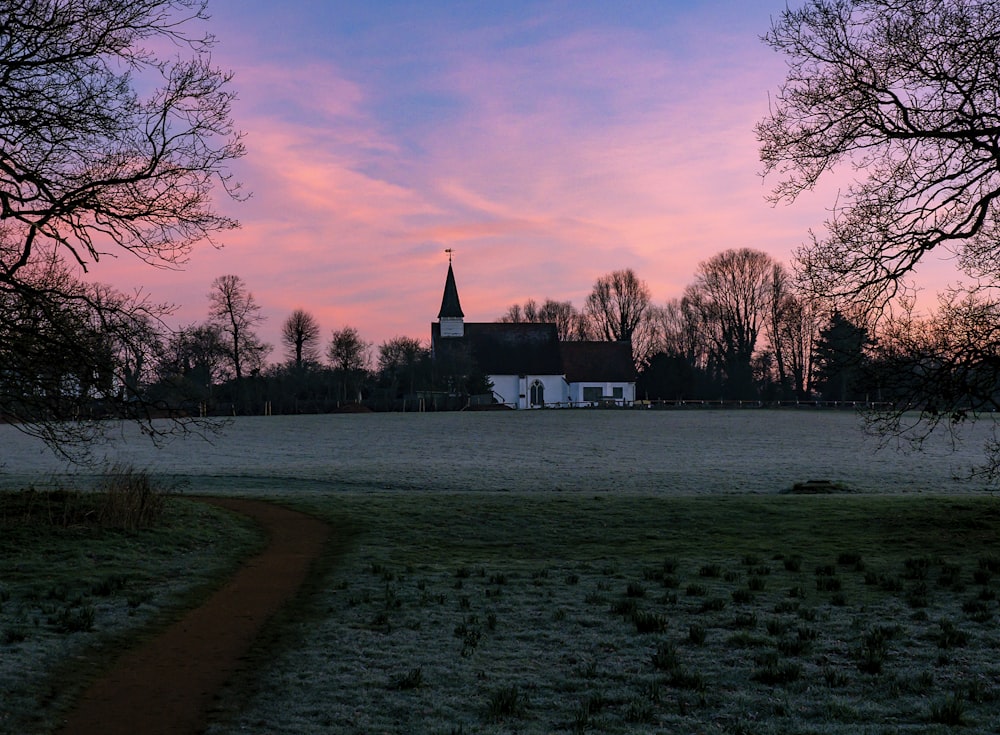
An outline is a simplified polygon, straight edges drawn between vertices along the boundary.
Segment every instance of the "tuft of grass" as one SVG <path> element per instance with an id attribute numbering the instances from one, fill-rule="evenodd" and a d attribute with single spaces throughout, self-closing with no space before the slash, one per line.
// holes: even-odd
<path id="1" fill-rule="evenodd" d="M 404 691 L 416 689 L 422 685 L 423 681 L 422 667 L 418 666 L 392 680 L 388 685 L 388 689 L 395 691 Z"/>
<path id="2" fill-rule="evenodd" d="M 944 700 L 932 704 L 930 710 L 928 719 L 932 723 L 945 725 L 951 727 L 958 727 L 966 725 L 965 706 L 965 702 L 962 696 L 958 694 L 948 695 Z"/>
<path id="3" fill-rule="evenodd" d="M 966 646 L 968 642 L 968 633 L 959 629 L 951 620 L 942 620 L 938 622 L 940 630 L 937 639 L 937 645 L 943 649 L 947 649 Z"/>
<path id="4" fill-rule="evenodd" d="M 627 584 L 626 592 L 626 596 L 630 598 L 640 598 L 645 596 L 646 592 L 645 588 L 640 584 L 635 582 L 631 582 Z"/>
<path id="5" fill-rule="evenodd" d="M 688 631 L 688 641 L 696 646 L 700 646 L 704 645 L 707 637 L 707 633 L 704 626 L 697 624 L 690 624 Z"/>
<path id="6" fill-rule="evenodd" d="M 56 630 L 62 633 L 71 633 L 88 632 L 93 630 L 95 619 L 95 608 L 89 605 L 80 607 L 72 606 L 66 606 L 61 608 L 56 616 L 50 621 Z"/>
<path id="7" fill-rule="evenodd" d="M 801 665 L 796 662 L 783 661 L 776 652 L 769 652 L 757 658 L 755 670 L 751 673 L 751 679 L 762 683 L 768 686 L 781 686 L 789 684 L 799 679 L 802 669 Z"/>
<path id="8" fill-rule="evenodd" d="M 676 646 L 669 642 L 662 642 L 657 645 L 656 651 L 651 656 L 651 661 L 655 669 L 662 671 L 671 671 L 677 668 L 679 663 Z"/>
<path id="9" fill-rule="evenodd" d="M 710 598 L 702 603 L 699 609 L 701 613 L 722 611 L 726 606 L 726 601 L 722 598 Z"/>
<path id="10" fill-rule="evenodd" d="M 904 560 L 904 578 L 911 580 L 923 580 L 927 578 L 931 565 L 931 560 L 927 557 L 913 557 Z"/>
<path id="11" fill-rule="evenodd" d="M 896 629 L 888 626 L 875 626 L 866 631 L 862 638 L 861 645 L 858 652 L 858 667 L 862 672 L 872 674 L 881 674 L 889 655 L 889 642 L 897 633 Z"/>
<path id="12" fill-rule="evenodd" d="M 637 632 L 641 634 L 656 633 L 660 633 L 666 631 L 668 627 L 668 619 L 663 615 L 650 611 L 646 611 L 636 610 L 632 615 L 632 621 L 635 626 Z"/>
<path id="13" fill-rule="evenodd" d="M 515 719 L 523 717 L 526 713 L 530 705 L 530 701 L 526 693 L 522 692 L 515 683 L 495 690 L 490 693 L 487 704 L 487 718 L 493 722 L 502 722 L 509 719 Z"/>

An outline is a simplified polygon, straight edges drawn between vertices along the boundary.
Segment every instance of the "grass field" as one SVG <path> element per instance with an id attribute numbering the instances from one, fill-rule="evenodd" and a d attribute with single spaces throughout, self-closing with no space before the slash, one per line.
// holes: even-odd
<path id="1" fill-rule="evenodd" d="M 647 416 L 621 412 L 549 412 L 532 416 L 320 417 L 244 420 L 209 449 L 179 442 L 158 455 L 132 444 L 124 455 L 193 490 L 269 497 L 328 519 L 337 530 L 339 542 L 322 578 L 254 653 L 255 667 L 223 694 L 211 733 L 483 733 L 609 732 L 802 733 L 995 733 L 1000 709 L 1000 603 L 1000 512 L 994 496 L 954 477 L 975 453 L 952 455 L 936 445 L 925 455 L 875 454 L 849 414 L 716 413 Z M 23 534 L 0 538 L 0 631 L 15 631 L 0 641 L 0 732 L 24 732 L 11 722 L 45 723 L 68 662 L 115 634 L 142 627 L 255 544 L 254 535 L 231 519 L 177 498 L 168 528 L 145 535 Z M 0 485 L 59 472 L 38 448 L 10 455 Z M 808 496 L 780 494 L 796 482 L 823 476 L 862 492 Z M 70 601 L 95 612 L 94 631 L 66 631 L 59 613 Z M 129 585 L 114 590 L 124 566 L 144 564 Z"/>
<path id="2" fill-rule="evenodd" d="M 59 491 L 50 497 L 41 493 L 0 493 L 0 733 L 15 735 L 49 731 L 59 710 L 67 706 L 86 680 L 108 664 L 124 642 L 158 629 L 181 609 L 194 605 L 214 588 L 220 577 L 231 572 L 237 562 L 264 543 L 256 528 L 247 521 L 200 503 L 176 499 L 168 501 L 161 526 L 133 532 L 102 528 L 84 519 L 95 512 L 87 498 L 74 498 L 68 503 Z"/>
<path id="3" fill-rule="evenodd" d="M 853 733 L 944 732 L 959 724 L 969 733 L 994 733 L 1000 707 L 996 583 L 1000 578 L 1000 511 L 990 497 L 818 496 L 675 498 L 628 495 L 415 494 L 385 493 L 299 503 L 351 532 L 351 551 L 341 558 L 307 614 L 277 648 L 261 654 L 261 669 L 224 700 L 228 715 L 209 732 L 547 733 L 552 732 Z"/>

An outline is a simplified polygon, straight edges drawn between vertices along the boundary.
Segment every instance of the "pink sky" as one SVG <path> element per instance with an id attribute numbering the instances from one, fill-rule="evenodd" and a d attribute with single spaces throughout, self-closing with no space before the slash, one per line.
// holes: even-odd
<path id="1" fill-rule="evenodd" d="M 242 204 L 219 201 L 244 226 L 221 237 L 224 248 L 197 247 L 182 272 L 156 270 L 127 258 L 101 260 L 94 277 L 126 290 L 141 286 L 156 300 L 177 303 L 176 324 L 204 321 L 209 287 L 214 277 L 231 272 L 244 278 L 267 318 L 260 335 L 276 346 L 271 360 L 281 359 L 280 324 L 297 307 L 315 314 L 323 328 L 324 349 L 331 331 L 350 324 L 374 345 L 399 334 L 426 339 L 438 310 L 450 247 L 464 311 L 470 321 L 493 321 L 512 303 L 551 297 L 581 306 L 595 279 L 614 269 L 631 268 L 648 283 L 657 304 L 680 295 L 699 262 L 727 248 L 755 247 L 786 263 L 810 227 L 819 228 L 835 193 L 831 185 L 790 207 L 767 204 L 753 130 L 783 76 L 784 62 L 758 40 L 784 2 L 648 0 L 625 4 L 562 1 L 501 3 L 409 2 L 212 0 L 210 29 L 219 38 L 213 61 L 234 74 L 236 125 L 246 133 L 247 154 L 235 171 L 253 197 Z"/>

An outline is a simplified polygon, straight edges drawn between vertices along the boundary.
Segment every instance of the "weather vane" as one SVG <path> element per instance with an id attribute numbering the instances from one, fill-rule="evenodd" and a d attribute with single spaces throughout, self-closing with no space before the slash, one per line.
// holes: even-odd
<path id="1" fill-rule="evenodd" d="M 446 248 L 445 251 L 448 255 L 449 259 L 449 264 L 453 263 L 452 262 L 452 257 L 453 249 L 451 248 Z"/>

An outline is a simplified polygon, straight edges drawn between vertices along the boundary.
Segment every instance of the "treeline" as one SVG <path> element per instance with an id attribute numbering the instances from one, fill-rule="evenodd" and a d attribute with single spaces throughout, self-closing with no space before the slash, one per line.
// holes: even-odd
<path id="1" fill-rule="evenodd" d="M 560 339 L 630 341 L 638 373 L 637 397 L 650 400 L 768 400 L 889 401 L 902 397 L 898 349 L 891 355 L 880 351 L 871 315 L 820 300 L 803 288 L 784 265 L 757 250 L 734 248 L 702 261 L 682 296 L 656 305 L 647 284 L 628 268 L 598 277 L 582 307 L 548 298 L 511 305 L 497 320 L 503 322 L 547 322 L 556 324 Z M 264 362 L 273 349 L 259 340 L 256 331 L 263 319 L 251 293 L 237 276 L 223 276 L 213 283 L 208 321 L 176 332 L 165 340 L 150 388 L 150 396 L 165 406 L 212 412 L 315 413 L 360 406 L 376 410 L 405 410 L 421 406 L 428 409 L 465 406 L 469 395 L 491 392 L 486 378 L 470 359 L 462 364 L 434 363 L 427 341 L 400 335 L 377 345 L 365 341 L 357 329 L 347 325 L 324 335 L 315 317 L 303 308 L 293 311 L 282 324 L 279 360 Z"/>
<path id="2" fill-rule="evenodd" d="M 847 310 L 810 294 L 785 266 L 761 251 L 732 248 L 701 262 L 682 296 L 656 305 L 646 284 L 631 269 L 616 271 L 598 279 L 580 310 L 569 302 L 531 300 L 510 306 L 500 321 L 556 322 L 563 340 L 630 340 L 639 376 L 636 396 L 651 400 L 812 400 L 849 401 L 886 400 L 889 386 L 880 374 L 876 342 L 870 337 L 873 316 L 857 309 Z"/>
<path id="3" fill-rule="evenodd" d="M 923 321 L 906 312 L 903 317 L 875 321 L 873 314 L 816 298 L 782 265 L 760 251 L 736 248 L 702 261 L 681 296 L 656 305 L 646 283 L 628 268 L 599 277 L 582 306 L 547 298 L 511 305 L 497 321 L 554 323 L 563 340 L 618 340 L 631 342 L 638 375 L 637 398 L 655 401 L 696 400 L 809 400 L 890 402 L 907 408 L 978 407 L 966 395 L 993 395 L 993 374 L 957 369 L 969 347 L 954 324 L 967 322 L 970 305 L 964 302 Z M 298 308 L 283 320 L 278 358 L 267 361 L 276 348 L 261 341 L 258 332 L 265 317 L 245 281 L 228 274 L 212 282 L 206 321 L 172 331 L 164 330 L 158 310 L 130 309 L 128 321 L 95 324 L 63 314 L 51 335 L 35 320 L 17 336 L 26 373 L 10 362 L 0 381 L 9 411 L 20 420 L 127 414 L 132 410 L 163 415 L 275 414 L 318 413 L 349 409 L 400 410 L 461 408 L 472 395 L 491 394 L 491 384 L 469 355 L 450 353 L 448 361 L 432 359 L 428 342 L 402 335 L 373 346 L 353 326 L 343 326 L 324 335 L 314 315 Z M 53 360 L 54 344 L 69 341 L 89 345 L 85 359 Z"/>

